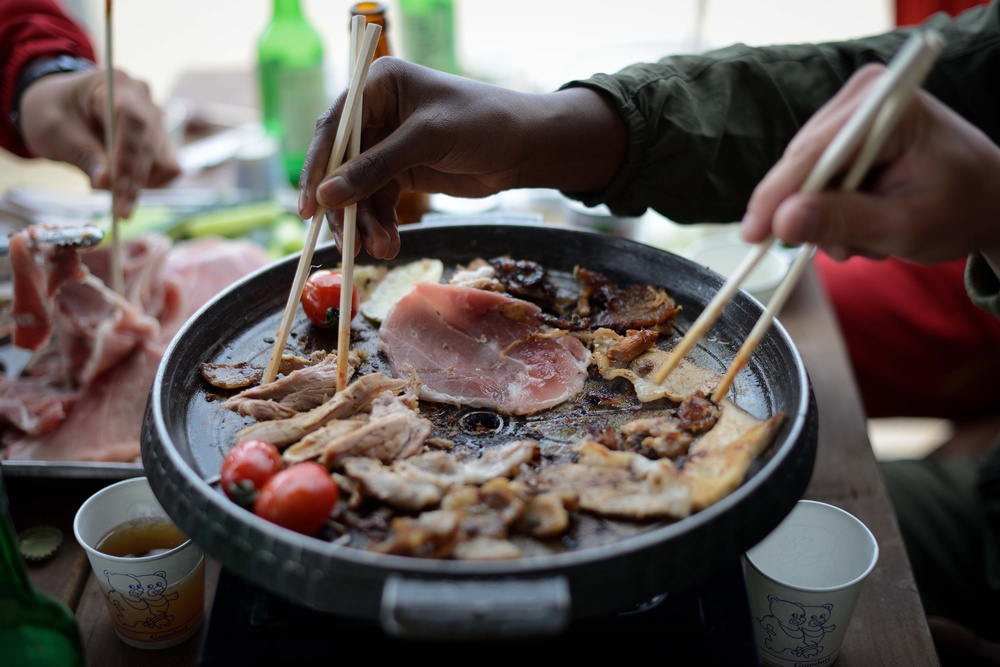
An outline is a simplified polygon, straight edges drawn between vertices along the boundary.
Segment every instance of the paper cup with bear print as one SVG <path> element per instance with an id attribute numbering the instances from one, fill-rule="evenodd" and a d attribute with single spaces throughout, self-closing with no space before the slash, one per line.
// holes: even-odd
<path id="1" fill-rule="evenodd" d="M 820 667 L 835 663 L 864 582 L 876 564 L 879 550 L 876 540 L 867 527 L 855 517 L 839 508 L 815 501 L 801 500 L 775 530 L 745 554 L 743 561 L 744 576 L 758 653 L 764 663 L 777 667 Z"/>
<path id="2" fill-rule="evenodd" d="M 79 508 L 74 521 L 74 535 L 86 552 L 105 599 L 115 631 L 124 643 L 141 648 L 165 648 L 179 644 L 194 635 L 202 625 L 204 614 L 204 556 L 201 550 L 175 527 L 154 496 L 146 478 L 138 477 L 113 484 L 97 492 Z"/>

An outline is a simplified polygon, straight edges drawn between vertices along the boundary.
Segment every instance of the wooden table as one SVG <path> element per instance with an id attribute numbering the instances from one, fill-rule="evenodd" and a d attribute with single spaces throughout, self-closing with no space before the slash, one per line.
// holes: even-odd
<path id="1" fill-rule="evenodd" d="M 914 667 L 939 665 L 894 514 L 867 436 L 864 414 L 832 311 L 814 275 L 808 272 L 778 318 L 793 337 L 810 373 L 819 411 L 819 441 L 815 470 L 805 497 L 834 504 L 857 516 L 872 530 L 881 548 L 877 567 L 866 582 L 837 664 L 841 667 L 899 665 Z M 66 540 L 54 558 L 30 568 L 31 578 L 39 588 L 66 602 L 76 613 L 91 666 L 133 665 L 182 667 L 196 665 L 204 630 L 197 636 L 174 648 L 150 651 L 129 647 L 117 638 L 85 553 L 72 536 L 72 519 L 81 502 L 111 480 L 50 479 L 6 476 L 15 525 L 19 529 L 38 524 L 53 524 L 63 530 Z M 218 564 L 210 560 L 207 572 L 206 603 L 210 609 L 220 570 Z"/>

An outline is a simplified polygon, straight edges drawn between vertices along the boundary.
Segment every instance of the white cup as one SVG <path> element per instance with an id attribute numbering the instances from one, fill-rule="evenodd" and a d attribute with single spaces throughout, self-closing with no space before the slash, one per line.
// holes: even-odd
<path id="1" fill-rule="evenodd" d="M 742 263 L 754 247 L 741 241 L 735 232 L 720 232 L 711 234 L 691 244 L 684 253 L 686 257 L 728 278 Z M 765 254 L 743 282 L 741 287 L 766 305 L 789 270 L 790 262 L 788 255 L 772 246 Z"/>
<path id="2" fill-rule="evenodd" d="M 842 509 L 821 502 L 801 500 L 775 530 L 745 554 L 743 561 L 744 576 L 758 653 L 765 664 L 777 667 L 819 667 L 832 664 L 836 660 L 864 582 L 876 564 L 879 550 L 875 538 L 864 524 Z"/>
<path id="3" fill-rule="evenodd" d="M 139 531 L 148 530 L 152 523 L 172 523 L 154 495 L 145 477 L 137 477 L 113 484 L 97 492 L 79 508 L 74 521 L 74 534 L 87 553 L 92 568 L 102 590 L 116 633 L 122 641 L 137 648 L 165 648 L 179 644 L 194 635 L 202 625 L 204 614 L 204 554 L 190 539 L 167 551 L 153 555 L 137 557 L 115 557 L 101 552 L 96 547 L 111 531 L 122 526 Z"/>

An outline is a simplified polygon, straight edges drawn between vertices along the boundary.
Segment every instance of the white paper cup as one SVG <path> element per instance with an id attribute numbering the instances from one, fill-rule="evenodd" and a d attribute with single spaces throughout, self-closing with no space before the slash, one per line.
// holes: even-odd
<path id="1" fill-rule="evenodd" d="M 728 278 L 742 263 L 754 247 L 741 241 L 736 233 L 721 232 L 712 234 L 692 243 L 684 253 L 686 257 Z M 789 270 L 790 264 L 788 256 L 772 247 L 763 256 L 741 285 L 742 288 L 766 305 Z"/>
<path id="2" fill-rule="evenodd" d="M 778 667 L 819 667 L 832 664 L 836 660 L 864 581 L 877 563 L 879 546 L 868 528 L 852 515 L 836 507 L 815 501 L 801 500 L 775 530 L 745 554 L 743 568 L 758 653 L 766 664 Z"/>
<path id="3" fill-rule="evenodd" d="M 204 614 L 204 554 L 190 539 L 164 553 L 142 557 L 117 557 L 107 555 L 97 550 L 97 545 L 110 531 L 126 523 L 134 530 L 147 530 L 150 522 L 171 522 L 154 495 L 145 477 L 122 481 L 106 487 L 89 498 L 79 509 L 74 520 L 74 535 L 87 553 L 91 566 L 100 585 L 117 634 L 126 644 L 141 648 L 165 648 L 179 644 L 194 635 L 202 625 Z"/>

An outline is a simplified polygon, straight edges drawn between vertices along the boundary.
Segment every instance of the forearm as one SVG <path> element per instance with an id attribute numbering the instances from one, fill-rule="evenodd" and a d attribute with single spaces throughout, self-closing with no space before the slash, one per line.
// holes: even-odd
<path id="1" fill-rule="evenodd" d="M 522 168 L 516 187 L 535 187 L 584 192 L 601 190 L 606 188 L 620 170 L 626 149 L 625 123 L 605 95 L 582 87 L 548 94 L 526 95 L 524 101 L 522 130 L 514 134 L 524 138 Z"/>
<path id="2" fill-rule="evenodd" d="M 738 45 L 699 56 L 677 56 L 568 84 L 602 90 L 613 102 L 626 127 L 627 151 L 620 173 L 606 189 L 579 196 L 587 203 L 605 202 L 619 214 L 638 215 L 650 207 L 679 222 L 732 221 L 742 217 L 750 194 L 810 116 L 834 95 L 853 72 L 868 62 L 888 62 L 909 34 L 905 30 L 842 43 L 754 48 Z M 926 89 L 1000 143 L 1000 118 L 997 86 L 990 83 L 1000 79 L 1000 6 L 995 3 L 954 20 L 941 16 L 930 21 L 947 39 L 946 49 L 926 84 Z"/>
<path id="3" fill-rule="evenodd" d="M 4 0 L 0 5 L 0 146 L 23 157 L 30 155 L 9 115 L 18 78 L 28 64 L 41 57 L 63 54 L 94 60 L 95 54 L 87 36 L 62 10 L 54 0 Z"/>

